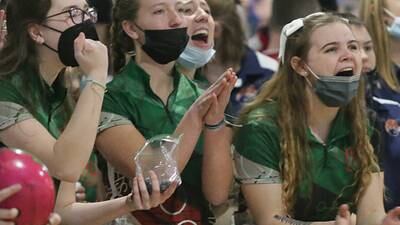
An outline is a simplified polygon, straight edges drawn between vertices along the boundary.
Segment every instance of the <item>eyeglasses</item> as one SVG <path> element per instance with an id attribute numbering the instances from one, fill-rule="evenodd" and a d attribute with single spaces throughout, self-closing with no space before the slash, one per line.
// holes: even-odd
<path id="1" fill-rule="evenodd" d="M 47 19 L 63 14 L 68 13 L 71 19 L 74 24 L 79 24 L 83 22 L 89 17 L 90 20 L 94 23 L 96 23 L 98 18 L 97 10 L 94 8 L 89 8 L 85 10 L 78 8 L 71 8 L 69 9 L 56 14 L 51 15 L 45 18 Z"/>

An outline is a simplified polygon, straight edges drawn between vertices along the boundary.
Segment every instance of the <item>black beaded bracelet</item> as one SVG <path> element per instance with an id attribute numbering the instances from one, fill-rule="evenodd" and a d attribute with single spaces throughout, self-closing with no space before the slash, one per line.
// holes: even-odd
<path id="1" fill-rule="evenodd" d="M 212 130 L 216 130 L 219 129 L 225 125 L 225 119 L 222 119 L 221 121 L 216 124 L 212 124 L 212 125 L 206 123 L 204 124 L 205 128 Z"/>

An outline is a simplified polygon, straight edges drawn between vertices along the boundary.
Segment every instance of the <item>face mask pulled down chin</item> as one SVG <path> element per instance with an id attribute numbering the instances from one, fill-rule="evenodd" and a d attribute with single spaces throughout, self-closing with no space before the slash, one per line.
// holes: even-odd
<path id="1" fill-rule="evenodd" d="M 358 91 L 359 82 L 360 78 L 360 75 L 344 76 L 327 76 L 317 75 L 313 72 L 309 66 L 307 66 L 311 73 L 316 79 L 316 80 L 313 86 L 313 90 L 318 97 L 326 106 L 331 107 L 339 107 L 347 105 L 356 95 Z"/>
<path id="2" fill-rule="evenodd" d="M 392 22 L 391 26 L 387 27 L 388 32 L 393 38 L 400 39 L 400 17 L 394 17 L 394 21 Z"/>
<path id="3" fill-rule="evenodd" d="M 400 39 L 400 17 L 399 17 L 394 14 L 389 10 L 386 8 L 383 9 L 386 14 L 393 18 L 393 21 L 391 25 L 387 27 L 387 30 L 388 32 L 393 38 Z"/>
<path id="4" fill-rule="evenodd" d="M 214 55 L 216 51 L 212 48 L 208 49 L 207 50 L 195 47 L 188 44 L 185 49 L 179 57 L 177 61 L 179 64 L 185 68 L 190 69 L 197 69 L 203 66 L 209 62 Z"/>
<path id="5" fill-rule="evenodd" d="M 179 56 L 184 50 L 188 42 L 189 38 L 187 34 L 187 27 L 181 28 L 170 29 L 158 30 L 144 30 L 137 25 L 136 25 L 143 33 L 144 31 L 145 41 L 142 47 L 143 51 L 155 61 L 159 64 L 166 64 L 171 62 L 177 60 Z"/>
<path id="6" fill-rule="evenodd" d="M 58 53 L 58 55 L 61 61 L 65 66 L 69 66 L 74 67 L 79 66 L 79 65 L 75 57 L 74 46 L 74 42 L 81 32 L 85 34 L 85 39 L 99 40 L 95 27 L 95 25 L 91 20 L 87 20 L 83 22 L 75 25 L 69 28 L 64 31 L 60 31 L 54 28 L 47 26 L 46 27 L 57 32 L 61 33 L 58 43 L 58 50 L 56 50 L 45 43 L 43 44 L 50 49 Z"/>

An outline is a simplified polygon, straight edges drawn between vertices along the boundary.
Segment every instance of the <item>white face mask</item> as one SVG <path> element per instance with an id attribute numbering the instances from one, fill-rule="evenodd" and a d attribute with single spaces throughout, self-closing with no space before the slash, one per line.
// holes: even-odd
<path id="1" fill-rule="evenodd" d="M 387 14 L 394 19 L 392 23 L 388 28 L 387 26 L 387 30 L 391 36 L 397 39 L 400 39 L 400 17 L 395 16 L 394 14 L 387 9 L 384 9 L 385 13 Z"/>
<path id="2" fill-rule="evenodd" d="M 208 63 L 214 55 L 216 51 L 212 48 L 206 50 L 192 46 L 189 43 L 179 57 L 177 61 L 181 66 L 186 68 L 189 69 L 196 69 L 201 67 Z"/>

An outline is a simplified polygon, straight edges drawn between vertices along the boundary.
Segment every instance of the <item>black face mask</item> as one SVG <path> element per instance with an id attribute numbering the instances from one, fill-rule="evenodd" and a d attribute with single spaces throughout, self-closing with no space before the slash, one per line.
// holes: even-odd
<path id="1" fill-rule="evenodd" d="M 65 66 L 69 66 L 73 67 L 80 66 L 76 60 L 74 52 L 74 40 L 78 37 L 81 32 L 85 34 L 85 39 L 99 40 L 96 29 L 95 30 L 95 25 L 91 20 L 87 20 L 83 22 L 75 25 L 63 31 L 58 30 L 54 28 L 44 25 L 42 25 L 46 27 L 57 32 L 61 33 L 58 43 L 58 50 L 51 47 L 45 43 L 43 45 L 56 52 L 57 52 L 59 57 L 61 61 Z"/>
<path id="2" fill-rule="evenodd" d="M 166 64 L 175 60 L 177 60 L 180 55 L 184 50 L 188 42 L 189 38 L 187 34 L 187 28 L 181 28 L 161 30 L 144 30 L 136 25 L 140 30 L 144 32 L 145 42 L 142 46 L 143 51 L 148 55 L 156 62 L 160 64 Z"/>

